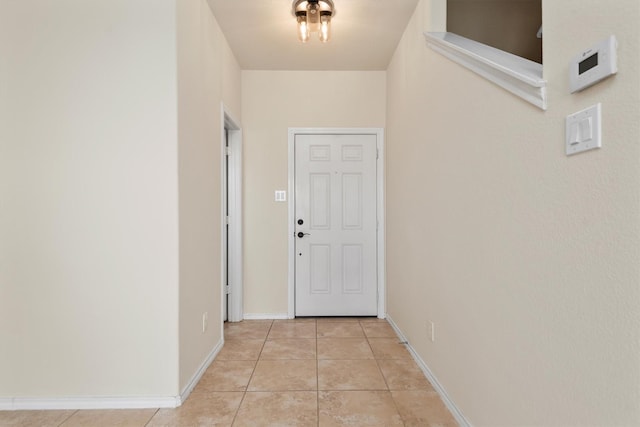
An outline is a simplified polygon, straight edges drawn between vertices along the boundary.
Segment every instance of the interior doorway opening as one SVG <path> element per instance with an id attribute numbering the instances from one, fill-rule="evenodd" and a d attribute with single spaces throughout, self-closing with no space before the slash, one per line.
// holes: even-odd
<path id="1" fill-rule="evenodd" d="M 223 105 L 221 109 L 222 113 L 221 158 L 222 188 L 222 222 L 221 226 L 222 246 L 222 263 L 221 267 L 222 275 L 222 293 L 221 297 L 223 322 L 237 322 L 243 320 L 242 235 L 242 134 L 240 124 Z"/>
<path id="2" fill-rule="evenodd" d="M 543 60 L 542 53 L 542 0 L 497 0 L 489 2 L 480 2 L 476 0 L 447 0 L 447 20 L 446 25 L 447 31 L 541 64 Z"/>

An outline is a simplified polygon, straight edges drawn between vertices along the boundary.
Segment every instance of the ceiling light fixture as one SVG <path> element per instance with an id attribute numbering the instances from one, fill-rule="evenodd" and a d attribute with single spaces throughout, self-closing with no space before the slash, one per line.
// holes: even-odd
<path id="1" fill-rule="evenodd" d="M 311 32 L 318 32 L 320 41 L 325 42 L 329 41 L 330 35 L 331 18 L 335 15 L 335 8 L 332 0 L 294 0 L 292 8 L 292 14 L 296 17 L 298 29 L 298 37 L 301 42 L 307 42 Z"/>

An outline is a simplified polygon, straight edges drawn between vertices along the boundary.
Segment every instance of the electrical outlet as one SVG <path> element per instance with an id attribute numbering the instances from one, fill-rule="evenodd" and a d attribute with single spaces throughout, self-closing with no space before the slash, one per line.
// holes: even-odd
<path id="1" fill-rule="evenodd" d="M 428 331 L 430 338 L 431 342 L 435 342 L 435 324 L 433 321 L 429 321 L 427 325 L 428 327 Z"/>
<path id="2" fill-rule="evenodd" d="M 202 333 L 205 333 L 207 329 L 208 325 L 208 312 L 204 312 L 202 316 Z"/>

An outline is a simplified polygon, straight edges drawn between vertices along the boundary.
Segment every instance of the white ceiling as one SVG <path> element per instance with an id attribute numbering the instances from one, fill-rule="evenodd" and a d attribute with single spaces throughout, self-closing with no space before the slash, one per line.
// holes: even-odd
<path id="1" fill-rule="evenodd" d="M 298 41 L 295 18 L 291 14 L 292 0 L 207 0 L 242 69 L 253 70 L 385 70 L 419 0 L 334 0 L 337 15 L 332 19 L 332 39 L 325 45 L 319 41 L 316 34 L 312 34 L 310 40 L 304 44 Z"/>

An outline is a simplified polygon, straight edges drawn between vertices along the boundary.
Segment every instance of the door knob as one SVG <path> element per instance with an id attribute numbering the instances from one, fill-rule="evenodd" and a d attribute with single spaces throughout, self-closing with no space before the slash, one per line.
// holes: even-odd
<path id="1" fill-rule="evenodd" d="M 306 235 L 310 235 L 310 233 L 298 232 L 297 235 L 298 238 L 302 238 Z"/>

